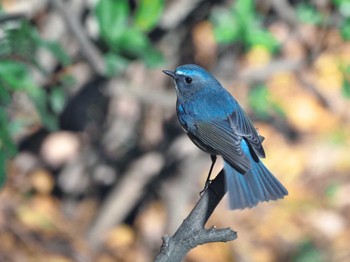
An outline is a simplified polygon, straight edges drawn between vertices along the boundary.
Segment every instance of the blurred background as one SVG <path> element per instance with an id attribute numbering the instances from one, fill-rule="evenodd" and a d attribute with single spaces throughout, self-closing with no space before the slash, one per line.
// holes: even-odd
<path id="1" fill-rule="evenodd" d="M 159 250 L 163 234 L 173 234 L 199 198 L 211 162 L 209 157 L 194 146 L 181 129 L 175 114 L 176 99 L 173 84 L 161 71 L 186 63 L 196 63 L 211 71 L 239 101 L 263 136 L 267 158 L 263 161 L 289 191 L 289 196 L 281 201 L 261 204 L 252 210 L 229 211 L 226 198 L 221 202 L 206 226 L 230 227 L 238 232 L 238 239 L 230 243 L 213 243 L 198 247 L 189 253 L 185 261 L 253 261 L 264 262 L 295 261 L 299 262 L 350 261 L 350 3 L 346 0 L 235 0 L 177 0 L 70 0 L 1 0 L 0 18 L 0 175 L 2 187 L 0 195 L 0 261 L 42 261 L 69 262 L 152 261 Z M 219 162 L 213 173 L 218 173 L 223 165 Z"/>

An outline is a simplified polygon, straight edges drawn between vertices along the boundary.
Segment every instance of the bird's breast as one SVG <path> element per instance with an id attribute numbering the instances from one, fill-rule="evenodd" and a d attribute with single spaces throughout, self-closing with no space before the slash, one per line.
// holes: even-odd
<path id="1" fill-rule="evenodd" d="M 189 130 L 190 119 L 190 116 L 183 105 L 182 104 L 178 104 L 176 108 L 177 116 L 181 125 L 185 131 L 187 134 Z"/>

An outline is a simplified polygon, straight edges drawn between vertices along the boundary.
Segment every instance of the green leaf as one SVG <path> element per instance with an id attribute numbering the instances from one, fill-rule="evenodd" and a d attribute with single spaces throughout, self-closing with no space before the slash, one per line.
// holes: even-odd
<path id="1" fill-rule="evenodd" d="M 5 181 L 6 177 L 6 168 L 7 162 L 9 158 L 14 156 L 17 150 L 15 145 L 11 137 L 8 126 L 9 121 L 5 111 L 3 108 L 0 108 L 0 187 L 2 186 Z"/>
<path id="2" fill-rule="evenodd" d="M 3 107 L 4 107 L 11 102 L 11 95 L 10 93 L 5 86 L 5 85 L 2 84 L 0 80 L 0 106 Z"/>
<path id="3" fill-rule="evenodd" d="M 233 7 L 233 11 L 236 17 L 238 25 L 244 30 L 247 30 L 252 23 L 254 22 L 255 10 L 254 1 L 252 0 L 237 0 L 234 5 Z"/>
<path id="4" fill-rule="evenodd" d="M 33 102 L 40 116 L 43 125 L 49 129 L 51 131 L 57 130 L 58 126 L 57 119 L 53 114 L 48 111 L 47 104 L 48 98 L 46 93 L 43 89 L 36 86 L 28 86 L 27 90 L 26 90 L 28 95 Z"/>
<path id="5" fill-rule="evenodd" d="M 164 4 L 164 0 L 140 0 L 135 13 L 135 27 L 143 31 L 147 32 L 153 29 L 161 16 L 163 10 Z"/>
<path id="6" fill-rule="evenodd" d="M 64 87 L 69 87 L 76 84 L 76 80 L 72 75 L 68 74 L 64 74 L 60 77 L 59 81 L 61 82 Z"/>
<path id="7" fill-rule="evenodd" d="M 125 53 L 128 55 L 134 56 L 136 57 L 140 56 L 147 51 L 149 46 L 150 46 L 150 42 L 147 36 L 142 31 L 138 30 L 135 28 L 129 28 L 128 30 L 123 32 L 119 37 L 116 43 L 117 46 L 120 51 Z"/>
<path id="8" fill-rule="evenodd" d="M 0 188 L 2 187 L 6 180 L 6 170 L 7 158 L 5 154 L 0 149 Z M 0 142 L 1 144 L 1 140 Z"/>
<path id="9" fill-rule="evenodd" d="M 10 56 L 12 52 L 12 49 L 11 44 L 8 38 L 6 37 L 0 39 L 0 57 L 3 58 Z"/>
<path id="10" fill-rule="evenodd" d="M 71 64 L 71 59 L 70 57 L 61 46 L 58 42 L 49 41 L 43 40 L 41 39 L 39 43 L 41 47 L 45 48 L 50 51 L 63 66 L 67 66 Z"/>
<path id="11" fill-rule="evenodd" d="M 323 15 L 313 6 L 309 4 L 303 3 L 304 4 L 299 4 L 296 9 L 297 16 L 300 21 L 309 24 L 320 25 L 323 21 Z"/>
<path id="12" fill-rule="evenodd" d="M 4 34 L 4 38 L 0 40 L 0 55 L 6 58 L 19 61 L 24 61 L 35 65 L 40 68 L 40 66 L 37 61 L 35 54 L 38 48 L 45 48 L 51 52 L 64 66 L 69 65 L 71 62 L 69 57 L 61 47 L 58 42 L 49 41 L 42 39 L 35 27 L 31 25 L 28 21 L 23 20 L 18 27 L 12 28 L 5 28 Z"/>
<path id="13" fill-rule="evenodd" d="M 255 10 L 254 1 L 252 0 L 236 0 L 234 4 L 233 9 L 235 13 L 239 13 L 240 15 L 248 17 L 253 15 Z"/>
<path id="14" fill-rule="evenodd" d="M 330 198 L 336 197 L 335 196 L 338 191 L 340 187 L 340 184 L 337 182 L 332 182 L 328 184 L 325 190 L 325 195 Z"/>
<path id="15" fill-rule="evenodd" d="M 0 64 L 0 75 L 1 85 L 6 85 L 7 88 L 11 90 L 24 90 L 26 85 L 31 81 L 28 79 L 27 68 L 23 63 L 17 62 L 9 60 L 3 60 Z"/>
<path id="16" fill-rule="evenodd" d="M 350 99 L 350 84 L 349 80 L 345 79 L 344 79 L 342 87 L 342 92 L 345 98 Z"/>
<path id="17" fill-rule="evenodd" d="M 107 43 L 112 46 L 114 45 L 122 32 L 124 32 L 128 22 L 128 17 L 130 12 L 127 0 L 99 0 L 96 6 L 95 11 L 96 16 L 100 31 L 102 39 Z"/>
<path id="18" fill-rule="evenodd" d="M 59 42 L 51 41 L 46 40 L 41 37 L 36 29 L 37 28 L 35 28 L 31 26 L 27 26 L 31 29 L 28 29 L 28 34 L 29 36 L 32 40 L 33 41 L 36 48 L 44 48 L 46 49 L 53 54 L 53 55 L 63 66 L 67 66 L 71 64 L 71 59 L 69 56 L 62 47 Z"/>
<path id="19" fill-rule="evenodd" d="M 7 129 L 10 135 L 14 137 L 22 133 L 20 132 L 23 132 L 23 129 L 29 126 L 28 123 L 31 120 L 25 119 L 12 119 L 14 120 L 9 123 L 8 122 L 8 127 Z"/>
<path id="20" fill-rule="evenodd" d="M 156 67 L 162 64 L 164 64 L 164 58 L 161 52 L 153 48 L 149 48 L 149 50 L 143 54 L 142 58 L 147 67 Z"/>
<path id="21" fill-rule="evenodd" d="M 6 39 L 5 43 L 7 42 L 9 46 L 6 50 L 4 56 L 11 56 L 18 60 L 29 62 L 31 62 L 35 59 L 35 55 L 37 47 L 34 37 L 37 33 L 36 29 L 26 20 L 22 20 L 18 27 L 11 28 L 6 28 L 4 34 L 5 39 Z"/>
<path id="22" fill-rule="evenodd" d="M 66 99 L 65 93 L 63 89 L 64 88 L 57 86 L 59 87 L 56 87 L 52 88 L 49 98 L 50 105 L 54 113 L 58 115 L 58 114 L 62 112 L 65 105 Z"/>
<path id="23" fill-rule="evenodd" d="M 7 61 L 5 60 L 0 62 L 0 83 L 3 87 L 4 84 L 8 90 L 13 91 L 21 91 L 26 93 L 33 102 L 41 118 L 41 120 L 44 126 L 51 130 L 57 130 L 57 122 L 56 117 L 49 112 L 47 107 L 47 103 L 48 99 L 44 90 L 36 86 L 28 71 L 28 69 L 26 65 L 22 63 L 14 61 Z"/>
<path id="24" fill-rule="evenodd" d="M 35 53 L 38 48 L 46 48 L 52 53 L 65 65 L 70 64 L 70 59 L 61 47 L 56 43 L 43 40 L 36 29 L 29 22 L 24 20 L 19 23 L 18 27 L 4 28 L 4 40 L 0 42 L 0 49 L 6 50 L 0 54 L 8 59 L 1 59 L 0 66 L 0 102 L 6 104 L 11 102 L 11 92 L 24 92 L 31 100 L 35 106 L 41 118 L 42 124 L 51 130 L 57 129 L 57 121 L 56 116 L 49 112 L 48 108 L 49 96 L 48 98 L 44 89 L 37 87 L 32 76 L 30 68 L 27 63 L 38 66 L 36 68 L 41 68 L 36 59 Z M 10 122 L 2 119 L 4 124 L 0 124 L 0 133 L 1 145 L 5 144 L 7 151 L 11 152 L 14 150 L 9 150 L 13 145 L 10 134 L 13 134 L 14 131 L 18 132 L 23 127 L 23 123 L 15 119 Z M 6 153 L 4 160 L 10 154 Z"/>
<path id="25" fill-rule="evenodd" d="M 350 18 L 346 19 L 344 19 L 341 24 L 340 27 L 340 31 L 342 36 L 344 40 L 349 41 L 350 39 Z"/>
<path id="26" fill-rule="evenodd" d="M 4 153 L 9 156 L 13 156 L 16 152 L 16 147 L 12 139 L 9 131 L 8 126 L 9 121 L 7 116 L 5 110 L 1 108 L 0 111 L 0 127 L 1 125 L 0 132 L 0 151 L 6 152 Z"/>
<path id="27" fill-rule="evenodd" d="M 320 262 L 324 261 L 321 251 L 315 247 L 315 245 L 310 241 L 306 241 L 300 245 L 296 253 L 291 259 L 291 261 L 296 262 L 311 262 L 309 261 L 316 262 Z"/>
<path id="28" fill-rule="evenodd" d="M 334 0 L 331 2 L 333 2 L 335 6 L 339 8 L 339 12 L 345 17 L 350 17 L 350 4 L 349 0 Z"/>
<path id="29" fill-rule="evenodd" d="M 286 113 L 280 104 L 279 104 L 275 102 L 276 103 L 271 103 L 271 107 L 276 114 L 280 117 L 285 119 L 286 117 Z"/>
<path id="30" fill-rule="evenodd" d="M 217 42 L 223 44 L 229 44 L 239 39 L 240 35 L 240 29 L 233 14 L 228 10 L 227 9 L 217 8 L 212 13 L 210 18 L 213 25 L 214 35 Z"/>
<path id="31" fill-rule="evenodd" d="M 342 146 L 346 144 L 347 144 L 348 138 L 349 137 L 348 132 L 349 134 L 348 129 L 344 128 L 338 128 L 332 132 L 328 134 L 327 139 L 327 141 L 331 142 L 333 144 L 338 146 Z"/>
<path id="32" fill-rule="evenodd" d="M 106 66 L 107 72 L 106 72 L 108 76 L 111 76 L 119 74 L 123 70 L 127 67 L 128 63 L 128 60 L 123 57 L 111 52 L 104 55 L 104 59 Z"/>
<path id="33" fill-rule="evenodd" d="M 261 118 L 265 119 L 268 117 L 270 108 L 269 103 L 269 94 L 268 90 L 265 85 L 256 85 L 252 90 L 250 90 L 248 97 L 248 102 L 250 106 L 253 110 L 255 114 L 259 116 Z"/>
<path id="34" fill-rule="evenodd" d="M 246 37 L 246 43 L 250 46 L 258 46 L 256 45 L 264 46 L 270 53 L 274 52 L 278 49 L 279 45 L 277 41 L 269 31 L 263 29 L 257 28 L 256 29 L 251 31 Z"/>
<path id="35" fill-rule="evenodd" d="M 348 1 L 346 0 L 332 0 L 332 1 L 334 5 L 338 6 L 343 2 Z"/>

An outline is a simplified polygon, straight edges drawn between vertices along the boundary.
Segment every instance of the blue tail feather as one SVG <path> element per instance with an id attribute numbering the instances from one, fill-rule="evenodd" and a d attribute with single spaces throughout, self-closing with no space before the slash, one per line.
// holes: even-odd
<path id="1" fill-rule="evenodd" d="M 289 194 L 284 187 L 271 173 L 264 165 L 261 161 L 257 162 L 251 161 L 252 165 L 251 169 L 247 173 L 243 175 L 234 169 L 230 164 L 225 161 L 224 167 L 226 179 L 226 185 L 228 190 L 230 207 L 232 209 L 237 209 L 250 208 L 256 206 L 260 202 L 280 199 Z"/>

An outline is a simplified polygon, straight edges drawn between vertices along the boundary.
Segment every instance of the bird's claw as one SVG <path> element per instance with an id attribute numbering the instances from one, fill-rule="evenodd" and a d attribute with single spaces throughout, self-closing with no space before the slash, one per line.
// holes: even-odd
<path id="1" fill-rule="evenodd" d="M 212 180 L 207 180 L 204 186 L 203 190 L 200 191 L 199 195 L 202 196 L 204 192 L 208 189 L 210 184 L 211 184 Z"/>

